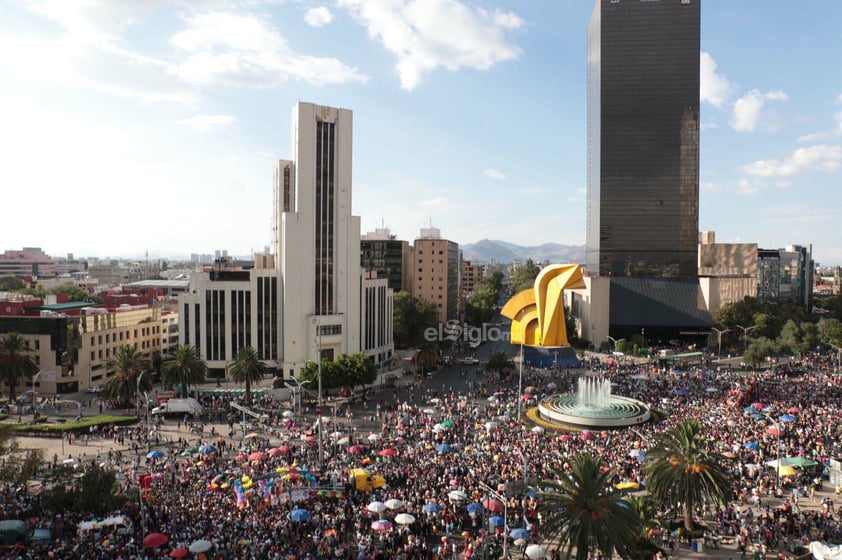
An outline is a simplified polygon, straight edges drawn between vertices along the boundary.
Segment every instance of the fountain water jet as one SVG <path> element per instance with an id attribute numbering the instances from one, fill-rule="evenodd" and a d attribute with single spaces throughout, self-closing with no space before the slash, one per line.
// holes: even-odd
<path id="1" fill-rule="evenodd" d="M 589 427 L 623 427 L 639 424 L 647 421 L 651 415 L 649 406 L 638 400 L 612 394 L 610 380 L 599 377 L 580 376 L 577 382 L 577 392 L 560 395 L 552 395 L 542 400 L 538 407 L 538 416 L 543 420 L 560 426 Z"/>

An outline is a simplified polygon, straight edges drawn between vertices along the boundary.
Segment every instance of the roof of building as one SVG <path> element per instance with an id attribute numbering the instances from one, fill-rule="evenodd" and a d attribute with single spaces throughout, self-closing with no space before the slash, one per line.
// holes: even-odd
<path id="1" fill-rule="evenodd" d="M 71 302 L 52 304 L 47 304 L 40 306 L 40 309 L 54 311 L 62 311 L 72 309 L 76 309 L 95 306 L 96 304 L 92 302 L 81 302 L 77 301 L 75 302 Z"/>
<path id="2" fill-rule="evenodd" d="M 610 294 L 610 318 L 612 325 L 640 326 L 691 327 L 710 327 L 712 323 L 698 280 L 694 278 L 652 278 L 612 277 L 611 281 Z"/>
<path id="3" fill-rule="evenodd" d="M 178 288 L 187 289 L 190 280 L 174 280 L 152 279 L 147 279 L 134 282 L 127 284 L 128 287 L 135 288 Z"/>

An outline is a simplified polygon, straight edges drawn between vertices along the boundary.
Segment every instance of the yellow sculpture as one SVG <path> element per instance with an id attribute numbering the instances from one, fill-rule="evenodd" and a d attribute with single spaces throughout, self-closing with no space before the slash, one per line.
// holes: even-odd
<path id="1" fill-rule="evenodd" d="M 502 309 L 501 314 L 512 320 L 511 333 L 511 343 L 548 348 L 569 346 L 564 313 L 563 290 L 568 289 L 581 289 L 586 287 L 580 265 L 556 264 L 543 268 L 535 280 L 533 288 L 522 291 L 512 297 Z"/>

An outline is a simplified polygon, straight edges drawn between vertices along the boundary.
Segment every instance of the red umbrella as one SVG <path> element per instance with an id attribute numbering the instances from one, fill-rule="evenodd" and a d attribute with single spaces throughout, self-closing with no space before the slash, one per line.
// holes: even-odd
<path id="1" fill-rule="evenodd" d="M 751 404 L 751 407 L 761 410 L 764 406 L 762 403 L 759 402 L 755 402 Z"/>
<path id="2" fill-rule="evenodd" d="M 358 445 L 351 445 L 349 449 L 349 453 L 354 454 L 359 454 L 363 452 L 364 451 L 362 447 Z"/>
<path id="3" fill-rule="evenodd" d="M 565 442 L 567 442 L 571 440 L 572 438 L 573 437 L 568 434 L 563 434 L 559 436 L 560 441 Z"/>
<path id="4" fill-rule="evenodd" d="M 166 544 L 169 540 L 167 536 L 161 533 L 151 533 L 144 538 L 143 543 L 145 548 L 156 548 Z"/>
<path id="5" fill-rule="evenodd" d="M 273 448 L 268 451 L 269 456 L 274 457 L 276 457 L 281 455 L 285 452 L 282 451 L 278 448 Z"/>
<path id="6" fill-rule="evenodd" d="M 393 448 L 385 448 L 378 453 L 379 456 L 384 457 L 393 457 L 397 455 L 397 451 Z"/>
<path id="7" fill-rule="evenodd" d="M 488 498 L 489 499 L 483 500 L 482 505 L 487 509 L 492 512 L 497 513 L 503 512 L 505 509 L 504 504 L 498 500 L 494 499 Z"/>
<path id="8" fill-rule="evenodd" d="M 189 549 L 182 547 L 172 550 L 168 555 L 173 558 L 185 558 L 189 553 Z"/>
<path id="9" fill-rule="evenodd" d="M 787 409 L 787 412 L 794 415 L 794 414 L 798 414 L 800 411 L 801 410 L 797 407 L 794 406 Z"/>
<path id="10" fill-rule="evenodd" d="M 243 454 L 240 454 L 235 457 L 236 462 L 237 461 L 242 461 L 247 459 L 247 456 Z"/>
<path id="11" fill-rule="evenodd" d="M 769 435 L 777 436 L 778 434 L 778 429 L 774 426 L 770 426 L 766 428 L 767 433 L 771 434 Z"/>
<path id="12" fill-rule="evenodd" d="M 267 459 L 268 459 L 269 455 L 267 453 L 263 452 L 253 452 L 247 457 L 251 461 L 263 461 Z"/>

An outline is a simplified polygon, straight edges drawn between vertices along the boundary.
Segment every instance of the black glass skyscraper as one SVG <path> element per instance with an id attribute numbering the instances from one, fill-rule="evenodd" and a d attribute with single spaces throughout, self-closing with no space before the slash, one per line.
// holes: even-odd
<path id="1" fill-rule="evenodd" d="M 699 147 L 700 0 L 597 0 L 588 28 L 588 165 L 587 266 L 589 275 L 656 277 L 695 277 L 697 261 L 699 190 L 698 185 Z"/>

